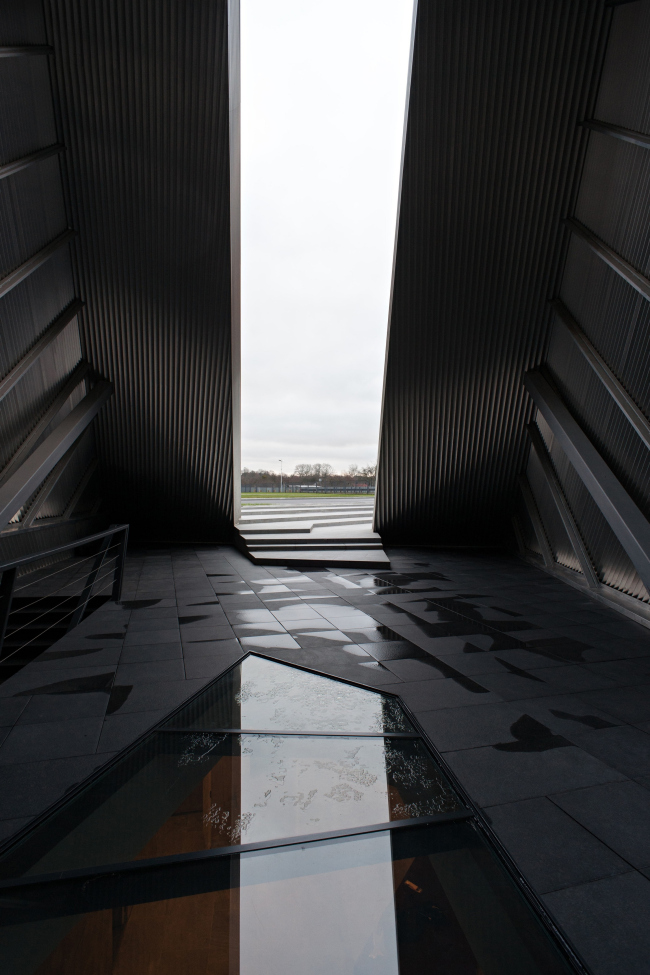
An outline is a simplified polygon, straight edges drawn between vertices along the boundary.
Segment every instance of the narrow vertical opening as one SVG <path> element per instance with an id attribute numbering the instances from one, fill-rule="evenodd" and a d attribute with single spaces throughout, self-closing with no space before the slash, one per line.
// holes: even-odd
<path id="1" fill-rule="evenodd" d="M 385 349 L 399 186 L 414 0 L 241 0 L 241 29 L 242 495 L 286 492 L 340 493 L 347 488 L 374 492 Z"/>

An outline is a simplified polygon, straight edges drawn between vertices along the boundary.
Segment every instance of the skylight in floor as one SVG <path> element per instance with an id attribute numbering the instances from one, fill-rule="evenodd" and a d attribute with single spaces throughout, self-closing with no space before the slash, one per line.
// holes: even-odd
<path id="1" fill-rule="evenodd" d="M 372 465 L 376 460 L 383 370 L 406 97 L 413 3 L 407 0 L 241 0 L 242 125 L 242 465 L 253 470 L 264 469 L 291 472 L 297 464 L 328 463 L 339 473 L 353 464 Z"/>
<path id="2" fill-rule="evenodd" d="M 572 968 L 486 842 L 471 809 L 467 808 L 396 698 L 250 654 L 24 834 L 0 858 L 0 948 L 6 975 L 190 975 L 478 975 L 570 975 Z"/>

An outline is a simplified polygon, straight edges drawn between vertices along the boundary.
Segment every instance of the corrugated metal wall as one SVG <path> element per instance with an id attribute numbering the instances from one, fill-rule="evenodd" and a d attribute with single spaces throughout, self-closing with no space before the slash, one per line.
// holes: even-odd
<path id="1" fill-rule="evenodd" d="M 26 449 L 26 438 L 35 431 L 83 357 L 77 320 L 73 318 L 0 402 L 0 486 L 6 482 L 10 464 L 22 445 L 24 458 L 37 447 L 84 396 L 87 382 L 80 381 Z M 51 155 L 0 179 L 0 285 L 2 279 L 68 228 L 58 155 Z M 57 143 L 48 57 L 44 54 L 0 58 L 0 167 Z M 65 246 L 0 298 L 0 377 L 6 376 L 75 297 L 69 249 Z M 60 544 L 88 533 L 95 526 L 88 516 L 93 500 L 82 511 L 75 505 L 74 513 L 66 510 L 94 458 L 94 439 L 90 428 L 70 455 L 70 461 L 29 529 L 25 524 L 33 499 L 23 505 L 0 536 L 0 560 Z M 0 9 L 0 46 L 44 45 L 47 41 L 41 0 L 5 0 Z"/>
<path id="2" fill-rule="evenodd" d="M 507 538 L 518 476 L 526 456 L 525 424 L 532 410 L 521 385 L 522 372 L 543 359 L 550 317 L 547 300 L 556 285 L 562 250 L 561 218 L 569 212 L 586 135 L 577 125 L 588 109 L 604 41 L 604 4 L 590 0 L 501 0 L 420 0 L 417 17 L 382 419 L 376 519 L 383 537 L 427 543 L 489 543 Z"/>
<path id="3" fill-rule="evenodd" d="M 113 499 L 113 519 L 131 523 L 134 534 L 161 540 L 216 541 L 229 537 L 233 518 L 232 457 L 228 60 L 226 0 L 46 0 L 49 36 L 56 52 L 55 65 L 70 210 L 79 235 L 73 246 L 77 286 L 87 304 L 82 316 L 83 337 L 89 361 L 115 384 L 115 396 L 97 422 L 102 476 Z"/>
<path id="4" fill-rule="evenodd" d="M 572 234 L 559 296 L 586 336 L 646 417 L 650 417 L 650 301 L 613 270 L 578 235 Z M 599 131 L 590 132 L 574 217 L 645 276 L 650 278 L 650 149 Z M 650 452 L 580 351 L 560 319 L 555 319 L 545 368 L 574 417 L 645 516 L 650 519 Z M 650 134 L 650 1 L 640 0 L 615 8 L 594 118 L 639 133 Z M 627 554 L 542 418 L 537 419 L 566 497 L 600 581 L 605 585 L 648 604 L 650 598 Z M 557 560 L 562 563 L 563 548 L 550 518 L 543 509 L 544 483 L 531 454 L 527 474 Z"/>

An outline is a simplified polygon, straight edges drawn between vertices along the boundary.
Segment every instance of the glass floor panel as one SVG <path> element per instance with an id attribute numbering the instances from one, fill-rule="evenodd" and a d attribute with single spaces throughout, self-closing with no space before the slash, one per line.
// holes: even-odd
<path id="1" fill-rule="evenodd" d="M 413 727 L 395 699 L 391 696 L 367 690 L 250 654 L 223 679 L 172 718 L 165 726 L 197 729 L 238 728 L 249 730 L 324 731 L 374 733 L 389 732 L 413 732 Z"/>
<path id="2" fill-rule="evenodd" d="M 394 975 L 561 975 L 578 970 L 523 895 L 395 697 L 360 688 L 251 654 L 11 844 L 0 858 L 0 953 L 3 975 Z M 336 840 L 321 834 L 353 832 Z M 421 816 L 440 819 L 423 826 Z"/>
<path id="3" fill-rule="evenodd" d="M 364 826 L 454 811 L 464 808 L 423 744 L 416 739 L 286 736 L 273 735 L 165 734 L 156 734 L 62 808 L 0 860 L 0 877 L 48 873 L 136 859 L 166 856 L 228 846 Z"/>
<path id="4" fill-rule="evenodd" d="M 5 908 L 0 919 L 0 946 L 6 975 L 144 975 L 339 975 L 565 975 L 572 970 L 473 825 L 453 824 L 319 842 L 177 866 L 131 876 L 116 874 L 98 878 L 88 886 L 35 888 Z"/>

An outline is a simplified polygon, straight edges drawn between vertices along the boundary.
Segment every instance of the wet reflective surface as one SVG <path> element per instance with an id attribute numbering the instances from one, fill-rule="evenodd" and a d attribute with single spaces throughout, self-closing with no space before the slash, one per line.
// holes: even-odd
<path id="1" fill-rule="evenodd" d="M 33 892 L 26 903 L 6 910 L 0 934 L 0 947 L 9 972 L 36 972 L 40 975 L 142 975 L 149 972 L 159 975 L 333 975 L 557 975 L 571 971 L 473 827 L 463 824 L 374 834 L 231 857 L 169 871 L 164 875 L 112 876 L 96 880 L 90 890 Z"/>
<path id="2" fill-rule="evenodd" d="M 0 862 L 1 876 L 48 873 L 134 859 L 166 856 L 238 844 L 350 828 L 449 812 L 463 807 L 420 740 L 402 739 L 198 734 L 157 734 L 53 817 Z"/>
<path id="3" fill-rule="evenodd" d="M 193 703 L 185 707 L 165 727 L 208 729 L 213 728 L 240 728 L 248 730 L 320 731 L 355 732 L 407 732 L 414 730 L 395 698 L 360 688 L 260 657 L 251 655 Z"/>
<path id="4" fill-rule="evenodd" d="M 395 698 L 250 655 L 13 844 L 0 860 L 0 955 L 6 975 L 400 975 L 557 975 L 574 971 L 480 832 L 443 771 Z M 348 830 L 358 834 L 330 840 L 321 834 Z M 16 877 L 36 878 L 34 883 L 9 886 Z M 439 817 L 428 825 L 409 824 L 420 817 Z M 272 848 L 240 850 L 256 843 Z M 86 868 L 81 876 L 64 872 Z"/>

